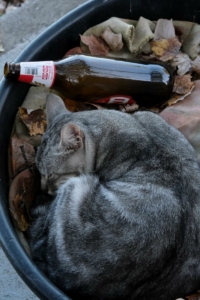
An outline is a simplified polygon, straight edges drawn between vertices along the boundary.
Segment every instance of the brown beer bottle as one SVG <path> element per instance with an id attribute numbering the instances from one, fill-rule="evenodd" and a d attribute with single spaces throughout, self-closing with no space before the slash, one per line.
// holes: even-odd
<path id="1" fill-rule="evenodd" d="M 127 103 L 131 97 L 140 105 L 152 106 L 163 102 L 169 99 L 173 88 L 173 75 L 169 66 L 159 63 L 139 60 L 131 61 L 80 54 L 69 56 L 62 60 L 58 61 L 26 62 L 16 63 L 6 63 L 4 69 L 4 76 L 7 78 L 30 83 L 37 85 L 43 85 L 47 87 L 52 87 L 59 92 L 65 97 L 80 101 L 95 102 L 104 97 L 105 102 L 111 103 L 118 102 Z"/>

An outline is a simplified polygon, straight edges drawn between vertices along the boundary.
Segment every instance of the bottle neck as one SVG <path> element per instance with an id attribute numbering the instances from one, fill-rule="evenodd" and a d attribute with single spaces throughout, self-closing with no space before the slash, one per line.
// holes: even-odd
<path id="1" fill-rule="evenodd" d="M 4 74 L 5 78 L 14 79 L 14 80 L 18 80 L 18 79 L 20 75 L 20 64 L 18 63 L 9 63 L 7 62 L 4 67 Z"/>
<path id="2" fill-rule="evenodd" d="M 56 74 L 56 69 L 53 61 L 41 61 L 37 62 L 21 62 L 16 64 L 14 63 L 6 63 L 4 69 L 4 75 L 6 79 L 18 80 L 19 81 L 36 85 L 42 85 L 48 88 L 52 86 L 54 82 Z"/>

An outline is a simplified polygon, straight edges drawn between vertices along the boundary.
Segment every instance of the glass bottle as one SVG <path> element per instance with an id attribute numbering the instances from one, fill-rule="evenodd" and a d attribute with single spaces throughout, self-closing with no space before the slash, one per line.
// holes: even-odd
<path id="1" fill-rule="evenodd" d="M 59 92 L 65 97 L 80 101 L 95 102 L 102 98 L 110 100 L 106 102 L 112 103 L 112 99 L 130 99 L 132 97 L 138 105 L 152 106 L 167 101 L 170 97 L 172 93 L 174 78 L 170 67 L 162 63 L 136 60 L 132 61 L 102 57 L 81 54 L 77 54 L 58 61 L 27 62 L 13 63 L 7 62 L 4 67 L 4 74 L 5 78 L 26 82 L 37 85 L 43 85 L 47 87 L 52 87 Z M 124 100 L 125 104 L 129 100 Z"/>

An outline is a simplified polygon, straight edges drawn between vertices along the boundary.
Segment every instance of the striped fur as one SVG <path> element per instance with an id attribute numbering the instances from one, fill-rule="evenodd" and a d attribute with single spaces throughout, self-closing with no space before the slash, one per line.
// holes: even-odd
<path id="1" fill-rule="evenodd" d="M 107 110 L 88 112 L 68 113 L 63 106 L 60 114 L 54 115 L 47 106 L 49 125 L 37 152 L 36 163 L 42 177 L 42 186 L 55 196 L 48 201 L 38 201 L 32 211 L 32 222 L 30 230 L 30 242 L 33 259 L 47 276 L 61 289 L 74 299 L 117 300 L 129 299 L 134 300 L 170 300 L 187 295 L 199 287 L 200 277 L 200 174 L 194 151 L 182 135 L 158 116 L 150 112 L 138 112 L 131 116 L 117 111 Z M 62 105 L 57 98 L 53 105 Z M 66 131 L 65 124 L 71 124 Z M 70 135 L 70 144 L 66 141 Z"/>

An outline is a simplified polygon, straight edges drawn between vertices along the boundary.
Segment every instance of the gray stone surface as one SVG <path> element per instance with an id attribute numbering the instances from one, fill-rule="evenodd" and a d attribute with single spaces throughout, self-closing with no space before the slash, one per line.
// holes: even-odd
<path id="1" fill-rule="evenodd" d="M 16 9 L 11 12 L 0 17 L 0 40 L 2 43 L 5 50 L 0 56 L 0 79 L 3 75 L 3 66 L 6 61 L 13 61 L 29 43 L 50 25 L 68 12 L 87 1 L 85 0 L 27 0 L 21 7 Z M 0 300 L 8 299 L 17 300 L 34 300 L 38 299 L 29 289 L 17 274 L 8 260 L 0 246 Z"/>
<path id="2" fill-rule="evenodd" d="M 3 74 L 3 67 L 5 62 L 14 60 L 27 45 L 50 25 L 56 21 L 70 11 L 82 4 L 88 1 L 85 0 L 27 0 L 20 7 L 11 12 L 0 17 L 0 40 L 2 43 L 5 50 L 0 56 L 0 79 Z"/>
<path id="3" fill-rule="evenodd" d="M 2 300 L 6 299 L 19 300 L 17 299 L 24 300 L 34 300 L 38 299 L 29 289 L 21 279 L 13 268 L 9 261 L 7 259 L 1 248 L 0 249 L 0 299 Z"/>

